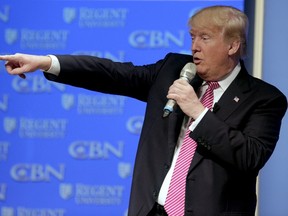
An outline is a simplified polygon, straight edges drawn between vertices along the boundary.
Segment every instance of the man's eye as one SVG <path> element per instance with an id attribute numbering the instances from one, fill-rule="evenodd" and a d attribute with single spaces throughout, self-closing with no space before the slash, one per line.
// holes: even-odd
<path id="1" fill-rule="evenodd" d="M 203 34 L 201 37 L 201 39 L 205 41 L 205 40 L 209 40 L 211 37 L 209 35 Z"/>

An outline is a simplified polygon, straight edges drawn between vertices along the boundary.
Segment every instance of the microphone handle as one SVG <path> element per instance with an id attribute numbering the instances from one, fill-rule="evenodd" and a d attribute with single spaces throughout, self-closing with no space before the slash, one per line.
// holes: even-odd
<path id="1" fill-rule="evenodd" d="M 166 104 L 163 110 L 163 117 L 165 117 L 169 116 L 170 113 L 173 112 L 174 107 L 176 103 L 176 101 L 172 99 L 169 99 Z"/>
<path id="2" fill-rule="evenodd" d="M 163 110 L 163 117 L 165 117 L 169 116 L 172 111 L 173 113 L 174 108 L 176 104 L 176 101 L 172 99 L 169 99 L 166 104 Z M 182 79 L 188 82 L 190 82 L 190 80 L 185 76 L 180 76 L 180 79 Z"/>

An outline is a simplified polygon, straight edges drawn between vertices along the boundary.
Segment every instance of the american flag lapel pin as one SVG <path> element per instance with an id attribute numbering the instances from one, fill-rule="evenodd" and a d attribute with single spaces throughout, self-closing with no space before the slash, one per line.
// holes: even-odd
<path id="1" fill-rule="evenodd" d="M 240 99 L 236 96 L 235 96 L 233 100 L 237 103 L 238 103 Z"/>

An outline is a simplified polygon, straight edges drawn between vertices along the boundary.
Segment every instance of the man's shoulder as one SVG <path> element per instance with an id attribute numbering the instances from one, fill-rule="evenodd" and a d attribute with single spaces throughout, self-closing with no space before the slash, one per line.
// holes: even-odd
<path id="1" fill-rule="evenodd" d="M 190 61 L 194 60 L 193 59 L 192 55 L 180 53 L 169 52 L 171 53 L 169 53 L 164 57 L 167 58 L 181 59 L 185 60 Z"/>
<path id="2" fill-rule="evenodd" d="M 192 55 L 185 54 L 179 53 L 175 53 L 171 52 L 167 54 L 163 60 L 164 65 L 165 64 L 174 65 L 178 65 L 179 67 L 183 67 L 186 63 L 191 62 L 193 62 L 193 58 Z"/>

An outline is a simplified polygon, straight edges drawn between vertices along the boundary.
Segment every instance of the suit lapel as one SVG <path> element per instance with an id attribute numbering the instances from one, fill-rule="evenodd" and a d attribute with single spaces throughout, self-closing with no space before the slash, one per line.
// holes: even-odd
<path id="1" fill-rule="evenodd" d="M 249 97 L 249 92 L 251 92 L 251 85 L 249 82 L 249 76 L 245 68 L 241 67 L 243 68 L 233 82 L 230 85 L 219 100 L 214 106 L 213 111 L 216 115 L 224 121 Z"/>
<path id="2" fill-rule="evenodd" d="M 249 76 L 246 70 L 244 65 L 242 63 L 241 68 L 241 70 L 235 79 L 230 85 L 221 97 L 219 101 L 215 104 L 213 108 L 213 112 L 221 119 L 224 121 L 243 103 L 248 97 L 250 95 L 249 92 L 251 92 L 251 85 L 249 82 Z M 189 173 L 190 172 L 200 163 L 203 158 L 203 156 L 196 151 L 189 169 Z"/>
<path id="3" fill-rule="evenodd" d="M 169 156 L 169 161 L 171 164 L 174 153 L 174 152 L 179 136 L 180 132 L 184 117 L 184 113 L 178 108 L 176 108 L 175 112 L 172 112 L 169 117 L 168 124 L 168 138 Z"/>

